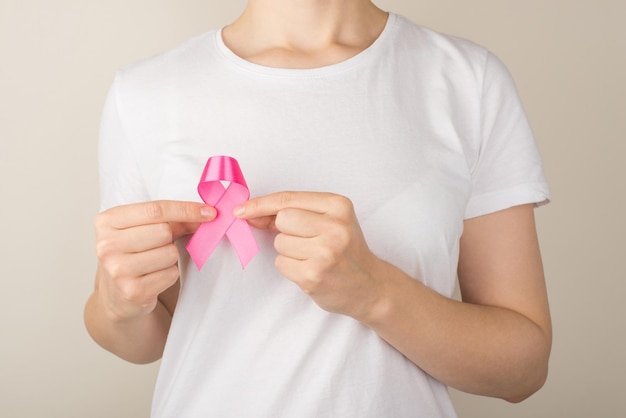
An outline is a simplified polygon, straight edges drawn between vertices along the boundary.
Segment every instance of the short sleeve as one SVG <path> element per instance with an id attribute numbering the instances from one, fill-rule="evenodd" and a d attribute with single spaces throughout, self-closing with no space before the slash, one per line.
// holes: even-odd
<path id="1" fill-rule="evenodd" d="M 135 157 L 135 151 L 129 138 L 127 137 L 121 115 L 118 90 L 119 86 L 119 74 L 110 89 L 105 103 L 101 121 L 98 151 L 100 196 L 100 211 L 119 205 L 139 202 L 148 200 L 148 196 L 142 176 Z"/>
<path id="2" fill-rule="evenodd" d="M 465 218 L 472 218 L 518 205 L 532 203 L 539 205 L 549 202 L 550 196 L 548 185 L 544 173 L 542 161 L 535 141 L 514 83 L 510 74 L 500 60 L 491 54 L 487 54 L 482 85 L 480 132 L 481 136 L 476 159 L 472 168 L 472 193 L 466 209 Z"/>

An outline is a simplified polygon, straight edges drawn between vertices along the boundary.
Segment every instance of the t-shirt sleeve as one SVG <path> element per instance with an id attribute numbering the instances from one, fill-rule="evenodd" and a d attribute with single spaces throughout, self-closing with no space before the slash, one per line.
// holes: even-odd
<path id="1" fill-rule="evenodd" d="M 492 54 L 488 54 L 485 65 L 482 89 L 480 131 L 481 135 L 472 172 L 472 193 L 466 209 L 465 218 L 472 218 L 501 210 L 518 205 L 532 203 L 539 205 L 549 202 L 550 196 L 548 185 L 544 174 L 542 161 L 530 127 L 511 75 L 500 60 Z"/>
<path id="2" fill-rule="evenodd" d="M 120 108 L 119 87 L 119 74 L 110 89 L 105 103 L 101 121 L 98 149 L 100 195 L 100 211 L 116 206 L 149 200 L 148 195 L 136 158 L 136 151 L 126 133 Z"/>

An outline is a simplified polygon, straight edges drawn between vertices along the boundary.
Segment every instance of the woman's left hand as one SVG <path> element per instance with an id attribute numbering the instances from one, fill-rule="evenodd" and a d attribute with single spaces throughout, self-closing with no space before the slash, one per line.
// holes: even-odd
<path id="1" fill-rule="evenodd" d="M 252 199 L 235 209 L 235 216 L 245 219 L 254 227 L 278 232 L 274 244 L 278 255 L 275 261 L 276 267 L 287 278 L 295 283 L 322 308 L 330 312 L 345 314 L 358 319 L 367 317 L 382 294 L 384 281 L 376 274 L 381 262 L 368 247 L 355 214 L 352 203 L 348 198 L 335 194 L 311 192 L 280 192 Z"/>

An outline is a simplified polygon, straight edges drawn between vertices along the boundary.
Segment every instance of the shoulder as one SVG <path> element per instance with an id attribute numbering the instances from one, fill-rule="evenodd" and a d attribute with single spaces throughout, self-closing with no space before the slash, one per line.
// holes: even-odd
<path id="1" fill-rule="evenodd" d="M 477 100 L 481 101 L 485 99 L 486 90 L 499 91 L 510 95 L 515 89 L 513 80 L 507 67 L 494 53 L 484 46 L 464 38 L 443 33 L 434 30 L 417 24 L 402 16 L 396 14 L 394 26 L 391 52 L 402 67 L 407 68 L 413 76 L 417 75 L 424 82 L 456 97 L 460 95 L 464 102 Z"/>
<path id="2" fill-rule="evenodd" d="M 123 73 L 136 76 L 147 76 L 168 71 L 175 71 L 190 65 L 207 56 L 214 45 L 216 30 L 211 30 L 187 40 L 175 47 L 159 54 L 131 63 L 120 70 Z"/>
<path id="3" fill-rule="evenodd" d="M 150 96 L 150 92 L 154 93 L 183 85 L 182 81 L 202 72 L 214 54 L 215 48 L 215 36 L 216 30 L 211 30 L 188 40 L 170 50 L 129 64 L 117 71 L 115 79 L 115 87 L 122 96 L 131 97 L 138 93 Z"/>
<path id="4" fill-rule="evenodd" d="M 491 53 L 486 47 L 464 38 L 443 33 L 418 24 L 402 16 L 397 15 L 395 25 L 395 36 L 394 43 L 397 50 L 406 53 L 414 54 L 420 57 L 429 59 L 431 63 L 451 69 L 456 69 L 466 67 L 480 72 L 484 67 L 487 60 Z"/>
<path id="5" fill-rule="evenodd" d="M 195 97 L 198 91 L 202 91 L 209 80 L 216 78 L 220 67 L 217 63 L 219 54 L 216 44 L 216 30 L 211 30 L 188 40 L 172 49 L 127 65 L 116 72 L 111 91 L 115 99 L 120 117 L 127 120 L 128 127 L 140 120 L 156 120 L 167 117 L 173 106 L 186 98 Z"/>

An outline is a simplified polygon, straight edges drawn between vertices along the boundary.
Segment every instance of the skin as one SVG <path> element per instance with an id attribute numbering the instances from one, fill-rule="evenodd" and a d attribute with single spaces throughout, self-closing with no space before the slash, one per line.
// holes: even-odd
<path id="1" fill-rule="evenodd" d="M 322 309 L 351 317 L 367 326 L 429 374 L 452 387 L 475 394 L 497 397 L 513 402 L 522 401 L 541 387 L 546 379 L 552 334 L 545 283 L 531 204 L 519 206 L 465 221 L 460 247 L 459 280 L 463 302 L 445 298 L 411 278 L 370 251 L 349 198 L 332 194 L 288 191 L 255 198 L 235 210 L 235 215 L 247 220 L 253 227 L 275 231 L 276 268 L 309 295 Z M 125 359 L 138 363 L 153 362 L 161 357 L 179 291 L 178 251 L 173 241 L 194 232 L 200 222 L 210 221 L 215 215 L 213 208 L 194 202 L 157 201 L 116 207 L 97 215 L 95 223 L 98 261 L 94 290 L 85 307 L 85 320 L 88 331 L 100 345 Z M 365 0 L 251 0 L 242 16 L 223 31 L 225 43 L 239 56 L 257 64 L 289 68 L 311 68 L 343 61 L 371 45 L 384 26 L 387 15 Z"/>
<path id="2" fill-rule="evenodd" d="M 250 0 L 242 15 L 230 25 L 224 28 L 222 35 L 225 43 L 235 54 L 251 62 L 272 67 L 287 68 L 313 68 L 338 63 L 357 54 L 372 44 L 384 28 L 388 15 L 368 1 L 358 0 Z"/>

